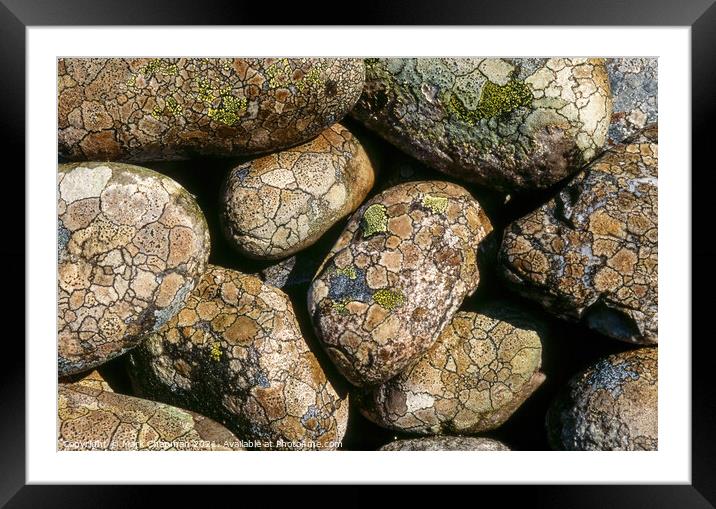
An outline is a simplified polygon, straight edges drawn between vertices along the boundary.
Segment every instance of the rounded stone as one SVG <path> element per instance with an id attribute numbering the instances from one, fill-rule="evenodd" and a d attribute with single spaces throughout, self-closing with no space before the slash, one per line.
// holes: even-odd
<path id="1" fill-rule="evenodd" d="M 302 145 L 253 160 L 240 165 L 231 171 L 224 185 L 221 202 L 221 218 L 227 240 L 242 254 L 252 258 L 273 260 L 287 257 L 313 244 L 334 224 L 355 210 L 365 198 L 373 185 L 375 176 L 370 160 L 357 139 L 345 127 L 335 123 L 314 139 Z"/>
<path id="2" fill-rule="evenodd" d="M 603 59 L 524 58 L 520 59 L 474 58 L 400 58 L 400 59 L 366 59 L 366 85 L 352 115 L 393 144 L 424 163 L 450 175 L 503 191 L 545 188 L 573 173 L 598 154 L 606 139 L 612 107 L 609 83 Z"/>
<path id="3" fill-rule="evenodd" d="M 185 159 L 196 156 L 239 156 L 279 150 L 309 140 L 345 116 L 359 98 L 364 82 L 364 65 L 360 59 L 320 58 L 65 58 L 58 61 L 58 134 L 60 155 L 71 160 L 127 160 L 136 161 Z"/>
<path id="4" fill-rule="evenodd" d="M 160 403 L 106 391 L 86 384 L 59 384 L 57 446 L 60 451 L 94 450 L 111 451 L 145 450 L 150 451 L 183 450 L 195 451 L 210 450 L 243 450 L 239 439 L 218 423 L 192 412 Z"/>
<path id="5" fill-rule="evenodd" d="M 608 58 L 606 60 L 613 100 L 613 110 L 608 135 L 608 144 L 612 146 L 620 143 L 632 136 L 647 125 L 658 121 L 658 58 Z"/>
<path id="6" fill-rule="evenodd" d="M 556 450 L 658 450 L 658 349 L 653 347 L 633 350 L 606 357 L 573 378 L 551 406 L 547 416 L 547 427 L 550 444 Z"/>
<path id="7" fill-rule="evenodd" d="M 540 371 L 542 350 L 540 338 L 542 326 L 530 314 L 506 302 L 497 302 L 484 307 L 479 313 L 461 311 L 455 314 L 430 350 L 409 367 L 387 382 L 357 395 L 359 408 L 365 417 L 383 427 L 414 434 L 474 434 L 494 429 L 503 424 L 524 401 L 538 388 L 545 378 Z"/>
<path id="8" fill-rule="evenodd" d="M 466 296 L 473 293 L 479 282 L 477 254 L 481 240 L 493 229 L 481 205 L 464 188 L 447 182 L 426 181 L 400 184 L 384 191 L 369 200 L 354 214 L 319 270 L 308 291 L 309 313 L 318 336 L 333 362 L 352 384 L 360 386 L 381 384 L 396 375 L 429 349 Z"/>
<path id="9" fill-rule="evenodd" d="M 281 291 L 263 284 L 257 277 L 210 265 L 194 292 L 190 295 L 184 308 L 160 330 L 148 336 L 140 347 L 131 352 L 129 368 L 135 390 L 143 396 L 187 408 L 222 422 L 242 439 L 261 442 L 260 448 L 279 450 L 316 449 L 335 449 L 345 434 L 348 415 L 348 399 L 339 395 L 325 375 L 301 332 L 288 297 Z"/>
<path id="10" fill-rule="evenodd" d="M 378 450 L 383 451 L 509 451 L 510 449 L 503 443 L 493 439 L 478 437 L 444 436 L 433 436 L 421 438 L 400 440 L 394 441 L 383 446 Z"/>
<path id="11" fill-rule="evenodd" d="M 95 367 L 135 346 L 144 334 L 160 327 L 178 312 L 204 270 L 210 248 L 209 234 L 205 219 L 192 196 L 172 179 L 145 168 L 118 163 L 75 163 L 60 165 L 58 179 L 58 362 L 60 376 L 81 372 Z"/>
<path id="12" fill-rule="evenodd" d="M 658 136 L 656 125 L 651 125 L 625 143 L 615 147 L 593 162 L 575 177 L 553 198 L 541 207 L 509 225 L 505 231 L 499 257 L 503 274 L 510 285 L 521 294 L 538 302 L 555 315 L 572 320 L 580 320 L 593 329 L 612 338 L 632 343 L 651 344 L 658 342 Z"/>

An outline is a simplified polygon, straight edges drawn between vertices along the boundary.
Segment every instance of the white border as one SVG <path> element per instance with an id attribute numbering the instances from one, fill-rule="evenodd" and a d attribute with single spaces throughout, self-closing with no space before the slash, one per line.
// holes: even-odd
<path id="1" fill-rule="evenodd" d="M 690 214 L 690 29 L 686 27 L 660 28 L 289 28 L 56 28 L 34 27 L 27 29 L 28 66 L 27 71 L 27 216 L 29 220 L 27 291 L 27 482 L 262 482 L 285 481 L 441 482 L 690 483 L 690 477 Z M 659 56 L 660 178 L 660 244 L 661 354 L 659 358 L 659 451 L 642 453 L 519 452 L 503 453 L 385 453 L 363 452 L 304 453 L 258 452 L 236 453 L 147 452 L 133 453 L 56 453 L 56 356 L 51 346 L 55 341 L 56 252 L 55 183 L 56 153 L 56 56 L 360 56 L 635 56 Z"/>

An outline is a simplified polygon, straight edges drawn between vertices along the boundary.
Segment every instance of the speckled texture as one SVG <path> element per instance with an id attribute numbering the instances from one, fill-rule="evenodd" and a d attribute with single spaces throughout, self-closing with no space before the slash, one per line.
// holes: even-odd
<path id="1" fill-rule="evenodd" d="M 348 407 L 347 397 L 340 397 L 325 375 L 302 335 L 290 301 L 284 293 L 263 283 L 256 277 L 211 265 L 180 313 L 159 331 L 147 337 L 141 347 L 132 352 L 129 365 L 133 383 L 141 395 L 194 410 L 222 422 L 244 440 L 272 441 L 271 449 L 332 449 L 342 438 L 347 427 Z"/>
<path id="2" fill-rule="evenodd" d="M 287 257 L 313 244 L 334 224 L 355 210 L 365 198 L 373 185 L 375 176 L 371 162 L 357 139 L 345 128 L 339 124 L 334 124 L 308 143 L 242 164 L 230 171 L 222 192 L 221 207 L 221 218 L 227 240 L 242 254 L 257 259 L 278 259 Z"/>
<path id="3" fill-rule="evenodd" d="M 612 338 L 635 343 L 656 343 L 658 339 L 658 284 L 657 127 L 652 124 L 627 144 L 615 147 L 590 165 L 545 205 L 508 226 L 505 232 L 499 257 L 507 280 L 519 292 L 541 303 L 545 308 L 559 316 L 570 319 L 580 319 L 590 327 Z"/>
<path id="4" fill-rule="evenodd" d="M 544 375 L 540 372 L 542 348 L 540 338 L 541 325 L 531 316 L 519 308 L 506 302 L 495 302 L 483 307 L 478 313 L 460 311 L 455 314 L 430 350 L 412 365 L 384 384 L 358 395 L 357 400 L 363 414 L 378 425 L 391 429 L 416 434 L 473 434 L 495 429 L 505 422 L 512 414 L 544 381 Z"/>
<path id="5" fill-rule="evenodd" d="M 306 141 L 342 118 L 353 107 L 361 92 L 364 80 L 364 66 L 360 59 L 312 58 L 158 58 L 101 58 L 85 59 L 58 59 L 58 134 L 60 155 L 73 160 L 177 160 L 198 155 L 233 156 L 274 151 Z"/>
<path id="6" fill-rule="evenodd" d="M 605 142 L 612 109 L 611 97 L 604 59 L 574 59 L 415 58 L 411 59 L 366 59 L 366 88 L 351 114 L 392 143 L 427 164 L 448 174 L 500 190 L 544 188 L 562 179 L 596 156 Z"/>
<path id="7" fill-rule="evenodd" d="M 613 110 L 608 135 L 608 144 L 612 146 L 620 143 L 649 124 L 657 122 L 658 116 L 658 58 L 610 58 L 606 60 L 613 101 Z"/>
<path id="8" fill-rule="evenodd" d="M 144 334 L 163 325 L 179 310 L 204 270 L 211 245 L 205 218 L 191 195 L 174 181 L 158 173 L 140 167 L 117 163 L 77 163 L 60 165 L 58 177 L 58 360 L 60 376 L 81 372 L 97 366 L 135 346 Z"/>
<path id="9" fill-rule="evenodd" d="M 509 451 L 510 449 L 504 444 L 496 440 L 487 438 L 475 437 L 445 436 L 433 436 L 422 438 L 397 440 L 381 447 L 379 451 Z"/>
<path id="10" fill-rule="evenodd" d="M 561 450 L 658 450 L 658 348 L 641 348 L 607 357 L 573 378 L 565 390 L 553 403 L 547 417 L 547 426 L 551 447 Z"/>
<path id="11" fill-rule="evenodd" d="M 351 383 L 358 386 L 379 384 L 393 377 L 429 348 L 466 296 L 473 293 L 480 281 L 476 258 L 481 240 L 493 229 L 481 206 L 464 188 L 447 182 L 427 181 L 401 184 L 384 191 L 365 203 L 352 217 L 308 290 L 308 306 L 315 330 L 332 360 Z"/>
<path id="12" fill-rule="evenodd" d="M 243 450 L 240 441 L 223 426 L 198 414 L 164 404 L 106 391 L 82 383 L 68 385 L 60 384 L 58 396 L 57 448 L 61 451 L 109 450 L 114 451 L 141 450 L 155 451 L 178 450 L 200 451 L 205 450 Z"/>

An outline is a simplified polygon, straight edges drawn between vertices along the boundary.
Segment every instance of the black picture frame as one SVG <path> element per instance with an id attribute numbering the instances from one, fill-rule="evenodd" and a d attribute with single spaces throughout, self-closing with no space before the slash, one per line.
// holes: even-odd
<path id="1" fill-rule="evenodd" d="M 716 302 L 712 266 L 716 259 L 716 249 L 708 244 L 709 231 L 706 225 L 713 213 L 706 208 L 716 180 L 716 173 L 708 167 L 716 105 L 716 86 L 716 7 L 713 0 L 676 1 L 662 0 L 582 0 L 502 1 L 496 2 L 408 0 L 352 4 L 348 15 L 342 4 L 317 2 L 272 5 L 265 2 L 158 0 L 140 3 L 127 0 L 0 0 L 0 105 L 1 136 L 5 165 L 3 188 L 16 190 L 1 199 L 4 222 L 10 227 L 0 245 L 0 257 L 4 267 L 24 267 L 24 271 L 3 270 L 3 286 L 13 292 L 8 302 L 0 381 L 0 434 L 3 446 L 0 455 L 0 507 L 126 507 L 149 501 L 150 487 L 86 487 L 25 485 L 25 349 L 13 325 L 27 309 L 18 291 L 28 267 L 25 262 L 25 224 L 17 219 L 25 194 L 24 173 L 17 170 L 25 167 L 25 104 L 31 99 L 25 95 L 26 28 L 31 26 L 94 25 L 152 25 L 343 24 L 348 20 L 357 25 L 587 25 L 691 26 L 692 60 L 692 170 L 683 167 L 684 178 L 692 178 L 692 238 L 692 270 L 697 271 L 692 300 L 693 324 L 703 323 Z M 524 486 L 533 507 L 647 507 L 716 508 L 716 385 L 713 381 L 713 334 L 708 327 L 703 334 L 692 328 L 692 484 L 675 486 L 657 485 L 635 486 Z M 186 494 L 185 490 L 174 487 L 162 502 L 165 507 Z M 360 500 L 358 486 L 345 490 L 343 500 Z M 688 342 L 690 338 L 665 338 L 669 341 Z M 694 291 L 697 285 L 707 290 L 700 295 Z M 328 19 L 337 10 L 342 15 Z"/>

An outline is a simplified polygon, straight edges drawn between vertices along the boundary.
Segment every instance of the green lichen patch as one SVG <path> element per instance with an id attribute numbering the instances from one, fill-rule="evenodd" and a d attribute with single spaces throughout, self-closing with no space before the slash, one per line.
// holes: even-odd
<path id="1" fill-rule="evenodd" d="M 176 64 L 171 64 L 163 59 L 152 59 L 149 63 L 142 67 L 139 72 L 147 78 L 149 78 L 154 75 L 173 76 L 178 75 L 178 68 Z"/>
<path id="2" fill-rule="evenodd" d="M 386 208 L 383 204 L 373 204 L 365 210 L 362 221 L 362 226 L 363 236 L 367 238 L 377 233 L 385 232 L 387 229 L 387 222 L 388 220 Z"/>
<path id="3" fill-rule="evenodd" d="M 458 119 L 466 123 L 474 125 L 480 120 L 496 117 L 503 117 L 521 107 L 526 107 L 530 105 L 533 98 L 532 93 L 527 85 L 521 81 L 511 80 L 506 85 L 501 85 L 488 81 L 483 87 L 476 109 L 470 111 L 456 94 L 452 94 L 448 101 L 448 106 Z"/>
<path id="4" fill-rule="evenodd" d="M 442 197 L 429 195 L 425 195 L 422 201 L 422 205 L 430 210 L 434 213 L 444 213 L 447 208 L 448 202 L 447 197 Z"/>
<path id="5" fill-rule="evenodd" d="M 402 305 L 405 301 L 405 297 L 401 292 L 388 289 L 380 289 L 373 294 L 373 300 L 385 309 L 392 310 Z"/>
<path id="6" fill-rule="evenodd" d="M 210 107 L 207 114 L 210 118 L 228 126 L 232 126 L 239 121 L 241 117 L 247 108 L 247 102 L 246 98 L 238 98 L 231 95 L 221 95 L 221 105 L 217 108 Z"/>

